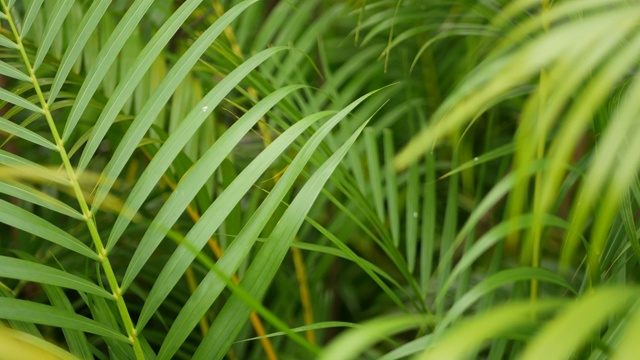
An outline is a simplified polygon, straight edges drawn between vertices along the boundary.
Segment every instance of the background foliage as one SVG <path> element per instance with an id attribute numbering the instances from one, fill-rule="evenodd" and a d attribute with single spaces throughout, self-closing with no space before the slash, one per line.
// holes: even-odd
<path id="1" fill-rule="evenodd" d="M 640 351 L 635 337 L 640 328 L 638 273 L 639 260 L 640 148 L 638 61 L 640 57 L 640 2 L 633 0 L 420 1 L 416 0 L 302 1 L 0 0 L 0 141 L 0 358 L 212 358 L 432 359 L 479 358 L 499 359 L 632 358 Z"/>

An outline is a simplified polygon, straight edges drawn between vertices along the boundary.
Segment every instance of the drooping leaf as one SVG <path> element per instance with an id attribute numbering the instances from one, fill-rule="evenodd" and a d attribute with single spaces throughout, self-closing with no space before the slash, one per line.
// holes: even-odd
<path id="1" fill-rule="evenodd" d="M 0 200 L 0 222 L 24 231 L 44 239 L 73 251 L 90 259 L 97 260 L 98 258 L 97 254 L 79 240 L 60 228 L 36 215 L 3 200 Z"/>
<path id="2" fill-rule="evenodd" d="M 128 343 L 129 339 L 125 336 L 95 321 L 75 313 L 59 309 L 49 306 L 28 301 L 8 298 L 0 298 L 0 318 L 18 320 L 53 326 L 68 328 L 95 334 L 119 341 Z"/>
<path id="3" fill-rule="evenodd" d="M 50 266 L 40 264 L 30 261 L 17 259 L 4 256 L 0 256 L 0 277 L 17 279 L 27 281 L 58 286 L 93 294 L 111 299 L 113 295 L 102 288 L 87 280 Z"/>

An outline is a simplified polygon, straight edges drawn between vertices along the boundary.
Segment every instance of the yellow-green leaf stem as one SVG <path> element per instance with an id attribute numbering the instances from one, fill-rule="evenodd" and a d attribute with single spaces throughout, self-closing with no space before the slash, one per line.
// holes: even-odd
<path id="1" fill-rule="evenodd" d="M 100 237 L 95 220 L 80 186 L 76 172 L 70 162 L 69 157 L 55 124 L 48 105 L 39 84 L 33 67 L 27 55 L 21 38 L 5 0 L 0 0 L 5 14 L 14 36 L 18 47 L 35 90 L 44 115 L 53 137 L 56 146 L 73 190 L 80 207 L 85 220 L 101 264 L 107 279 L 130 342 L 138 359 L 144 359 L 144 354 L 128 310 L 126 305 L 123 299 L 121 290 L 107 255 L 108 255 Z"/>

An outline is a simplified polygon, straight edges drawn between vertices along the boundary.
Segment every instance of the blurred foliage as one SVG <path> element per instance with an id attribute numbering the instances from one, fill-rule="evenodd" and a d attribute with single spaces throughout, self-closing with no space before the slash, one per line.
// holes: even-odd
<path id="1" fill-rule="evenodd" d="M 640 57 L 640 2 L 633 0 L 529 0 L 435 1 L 401 0 L 302 1 L 0 0 L 0 320 L 0 357 L 49 355 L 53 358 L 299 359 L 317 356 L 323 359 L 632 358 L 640 351 L 634 337 L 640 323 L 638 300 L 640 165 L 637 68 Z"/>

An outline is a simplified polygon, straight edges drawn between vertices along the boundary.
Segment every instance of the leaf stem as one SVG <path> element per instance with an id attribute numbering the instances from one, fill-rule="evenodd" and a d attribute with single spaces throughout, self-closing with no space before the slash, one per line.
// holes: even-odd
<path id="1" fill-rule="evenodd" d="M 139 340 L 120 288 L 118 282 L 107 255 L 108 255 L 100 237 L 95 220 L 80 186 L 76 172 L 71 164 L 70 159 L 57 129 L 50 110 L 36 76 L 35 71 L 27 55 L 21 38 L 5 0 L 0 0 L 4 11 L 31 80 L 41 105 L 42 111 L 53 137 L 71 185 L 85 220 L 101 264 L 108 282 L 128 336 L 134 350 L 137 359 L 145 359 L 144 354 Z"/>

